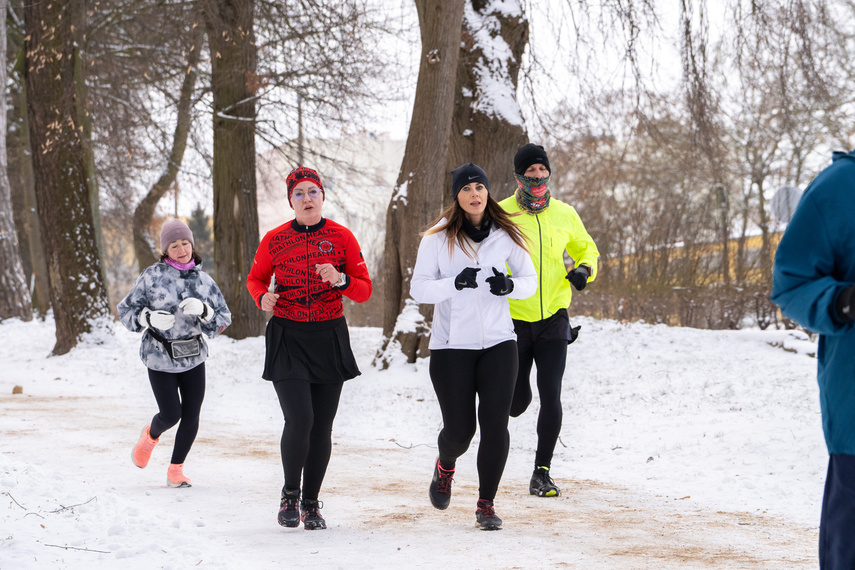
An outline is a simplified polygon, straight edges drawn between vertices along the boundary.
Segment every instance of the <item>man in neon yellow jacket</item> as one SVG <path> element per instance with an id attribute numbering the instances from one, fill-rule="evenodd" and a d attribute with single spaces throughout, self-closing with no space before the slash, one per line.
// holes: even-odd
<path id="1" fill-rule="evenodd" d="M 596 278 L 599 253 L 595 244 L 573 207 L 550 196 L 548 183 L 551 172 L 547 155 L 543 147 L 529 143 L 517 150 L 514 159 L 514 170 L 518 188 L 514 195 L 501 201 L 500 205 L 509 213 L 522 213 L 513 218 L 528 240 L 532 260 L 538 275 L 538 289 L 533 296 L 520 300 L 509 300 L 518 345 L 519 367 L 511 415 L 515 417 L 523 414 L 533 397 L 529 378 L 533 362 L 537 364 L 537 387 L 541 405 L 537 424 L 538 444 L 535 457 L 534 469 L 529 488 L 530 494 L 545 497 L 558 497 L 561 491 L 550 476 L 549 470 L 562 423 L 561 387 L 567 358 L 567 345 L 575 340 L 579 327 L 571 328 L 567 311 L 572 295 L 572 287 L 580 291 Z M 573 269 L 567 272 L 564 256 L 565 249 L 574 263 Z"/>

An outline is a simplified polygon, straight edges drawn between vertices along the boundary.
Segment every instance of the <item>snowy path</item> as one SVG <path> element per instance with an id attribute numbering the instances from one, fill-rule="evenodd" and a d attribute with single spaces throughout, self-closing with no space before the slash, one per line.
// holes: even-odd
<path id="1" fill-rule="evenodd" d="M 507 528 L 493 534 L 476 530 L 473 517 L 477 488 L 472 461 L 461 461 L 452 507 L 444 512 L 432 510 L 425 495 L 434 450 L 352 446 L 339 440 L 325 487 L 327 533 L 282 529 L 275 524 L 276 490 L 279 486 L 278 449 L 269 438 L 220 434 L 198 440 L 192 471 L 197 486 L 179 491 L 166 488 L 155 463 L 142 473 L 130 464 L 127 442 L 118 436 L 135 432 L 136 423 L 112 417 L 111 410 L 126 409 L 130 403 L 110 398 L 47 399 L 2 397 L 5 457 L 19 457 L 53 439 L 51 456 L 39 458 L 58 469 L 42 480 L 40 470 L 29 471 L 35 480 L 23 481 L 27 473 L 16 474 L 25 496 L 38 496 L 41 515 L 28 517 L 18 506 L 4 513 L 4 522 L 13 522 L 17 528 L 3 529 L 3 535 L 30 534 L 35 524 L 46 528 L 32 537 L 43 546 L 28 545 L 39 567 L 109 567 L 116 562 L 112 554 L 61 550 L 48 544 L 115 552 L 115 558 L 129 557 L 132 567 L 212 567 L 238 568 L 242 559 L 253 559 L 253 566 L 265 568 L 287 561 L 286 568 L 314 564 L 324 567 L 408 567 L 431 563 L 500 568 L 814 568 L 816 530 L 768 517 L 696 508 L 685 509 L 681 502 L 591 481 L 558 480 L 565 492 L 557 501 L 527 496 L 527 467 L 519 462 L 507 471 L 498 507 Z M 93 498 L 99 504 L 52 515 L 53 509 Z M 23 424 L 22 429 L 10 429 L 9 420 Z"/>
<path id="2" fill-rule="evenodd" d="M 164 435 L 147 470 L 139 470 L 130 463 L 130 447 L 155 408 L 136 350 L 137 337 L 119 331 L 115 340 L 59 358 L 44 358 L 52 345 L 52 332 L 46 324 L 0 324 L 0 410 L 0 568 L 271 568 L 275 567 L 390 568 L 452 565 L 469 568 L 816 568 L 816 504 L 820 500 L 824 460 L 810 375 L 815 362 L 810 356 L 777 350 L 750 334 L 630 327 L 586 321 L 585 329 L 631 352 L 637 342 L 649 347 L 645 356 L 627 364 L 640 377 L 666 369 L 659 382 L 648 381 L 643 393 L 615 382 L 626 374 L 606 341 L 586 370 L 598 382 L 567 390 L 563 443 L 552 469 L 564 495 L 554 500 L 527 495 L 535 416 L 531 411 L 511 423 L 512 451 L 496 504 L 506 528 L 489 534 L 475 528 L 475 444 L 459 462 L 451 508 L 445 511 L 432 510 L 426 496 L 440 420 L 424 367 L 376 372 L 367 365 L 377 331 L 354 331 L 354 342 L 364 375 L 346 387 L 334 432 L 335 448 L 322 496 L 330 529 L 315 533 L 279 527 L 275 521 L 281 477 L 278 444 L 281 416 L 270 386 L 257 378 L 262 339 L 213 342 L 201 431 L 185 468 L 195 485 L 186 491 L 165 488 L 165 474 L 172 434 Z M 760 371 L 723 386 L 718 379 L 747 358 L 758 359 Z M 708 360 L 724 367 L 684 383 L 682 370 L 709 366 Z M 795 375 L 791 387 L 765 388 L 768 375 Z M 762 453 L 789 453 L 767 464 Z M 791 345 L 809 352 L 811 344 L 796 338 Z M 12 384 L 24 385 L 24 395 L 11 395 Z M 725 394 L 710 405 L 702 394 Z M 674 333 L 685 351 L 670 349 Z M 786 332 L 769 337 L 785 343 Z"/>

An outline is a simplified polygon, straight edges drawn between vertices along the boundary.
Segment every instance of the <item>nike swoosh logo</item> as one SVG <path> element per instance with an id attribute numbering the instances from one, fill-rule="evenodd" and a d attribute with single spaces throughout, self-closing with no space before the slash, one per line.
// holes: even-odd
<path id="1" fill-rule="evenodd" d="M 477 174 L 476 176 L 471 176 L 467 179 L 472 180 L 478 178 Z"/>

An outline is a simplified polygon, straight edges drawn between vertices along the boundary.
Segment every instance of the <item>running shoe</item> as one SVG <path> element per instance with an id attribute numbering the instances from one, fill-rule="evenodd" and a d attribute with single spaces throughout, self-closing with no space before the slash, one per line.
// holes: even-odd
<path id="1" fill-rule="evenodd" d="M 159 440 L 151 438 L 150 433 L 150 425 L 144 427 L 138 441 L 132 451 L 132 460 L 135 465 L 140 468 L 145 468 L 149 461 L 153 450 Z"/>
<path id="2" fill-rule="evenodd" d="M 429 489 L 429 493 L 431 504 L 436 508 L 442 510 L 447 509 L 450 503 L 452 481 L 455 470 L 454 468 L 449 470 L 442 467 L 437 457 L 433 477 Z"/>

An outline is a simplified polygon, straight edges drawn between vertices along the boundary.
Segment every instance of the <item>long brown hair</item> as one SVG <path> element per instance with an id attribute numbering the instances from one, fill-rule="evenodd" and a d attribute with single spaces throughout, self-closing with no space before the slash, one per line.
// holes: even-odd
<path id="1" fill-rule="evenodd" d="M 474 252 L 465 238 L 466 234 L 462 229 L 465 212 L 455 199 L 451 204 L 445 207 L 436 219 L 429 224 L 428 228 L 422 235 L 428 235 L 445 231 L 449 246 L 449 255 L 453 253 L 453 245 L 455 241 L 469 257 L 474 257 Z M 508 214 L 497 202 L 488 191 L 485 212 L 496 226 L 506 231 L 514 243 L 528 252 L 526 240 L 519 228 L 511 218 L 519 214 Z M 446 220 L 444 225 L 437 225 L 444 219 Z"/>

